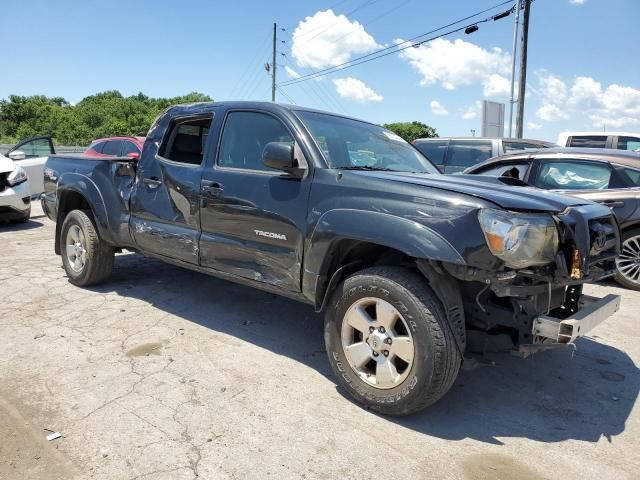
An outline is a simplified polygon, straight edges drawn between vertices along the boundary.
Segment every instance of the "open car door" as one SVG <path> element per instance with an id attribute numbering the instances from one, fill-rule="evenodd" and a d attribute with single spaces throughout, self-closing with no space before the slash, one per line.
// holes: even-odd
<path id="1" fill-rule="evenodd" d="M 44 166 L 48 157 L 55 154 L 55 149 L 52 140 L 50 136 L 38 136 L 23 140 L 9 150 L 7 156 L 13 160 L 15 164 L 23 168 L 28 174 L 31 191 L 31 195 L 36 195 L 44 191 L 43 175 L 44 171 Z"/>

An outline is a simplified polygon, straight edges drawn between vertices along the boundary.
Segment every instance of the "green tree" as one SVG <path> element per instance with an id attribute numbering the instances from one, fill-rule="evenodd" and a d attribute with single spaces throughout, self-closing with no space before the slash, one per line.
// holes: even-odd
<path id="1" fill-rule="evenodd" d="M 418 121 L 411 122 L 403 122 L 384 124 L 383 127 L 392 131 L 404 139 L 409 142 L 419 138 L 434 138 L 439 136 L 436 129 Z"/>
<path id="2" fill-rule="evenodd" d="M 0 100 L 0 143 L 13 143 L 25 137 L 37 135 L 51 135 L 56 143 L 70 145 L 86 145 L 96 138 L 118 135 L 145 135 L 155 118 L 166 108 L 176 104 L 209 101 L 214 100 L 207 95 L 193 91 L 183 96 L 168 98 L 153 98 L 141 93 L 125 98 L 119 91 L 112 90 L 99 93 L 84 98 L 75 105 L 71 105 L 67 100 L 61 97 L 32 96 L 28 97 L 12 95 L 7 99 Z"/>

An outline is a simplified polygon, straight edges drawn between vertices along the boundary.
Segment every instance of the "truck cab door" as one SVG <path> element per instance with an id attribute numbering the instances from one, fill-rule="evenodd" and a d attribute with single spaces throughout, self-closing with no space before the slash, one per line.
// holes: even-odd
<path id="1" fill-rule="evenodd" d="M 152 139 L 143 150 L 137 173 L 137 182 L 131 199 L 131 228 L 133 237 L 140 250 L 197 265 L 199 260 L 200 216 L 200 184 L 203 168 L 205 147 L 212 119 L 212 113 L 174 118 L 167 127 L 159 147 Z"/>
<path id="2" fill-rule="evenodd" d="M 202 188 L 200 259 L 202 266 L 243 278 L 276 285 L 287 291 L 300 291 L 302 255 L 310 180 L 306 178 L 296 178 L 263 165 L 262 152 L 265 145 L 271 142 L 295 142 L 292 130 L 285 119 L 264 111 L 228 110 L 217 135 L 218 141 L 217 153 L 203 173 Z"/>

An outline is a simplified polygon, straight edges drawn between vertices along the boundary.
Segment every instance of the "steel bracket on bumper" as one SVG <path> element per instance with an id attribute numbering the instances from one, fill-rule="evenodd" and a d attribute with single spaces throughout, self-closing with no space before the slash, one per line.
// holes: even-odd
<path id="1" fill-rule="evenodd" d="M 583 295 L 580 300 L 578 311 L 570 317 L 562 319 L 541 315 L 533 319 L 532 332 L 534 343 L 520 346 L 519 352 L 526 354 L 542 350 L 560 347 L 573 343 L 578 338 L 585 335 L 594 328 L 619 310 L 621 297 L 617 295 L 609 294 L 602 298 Z"/>

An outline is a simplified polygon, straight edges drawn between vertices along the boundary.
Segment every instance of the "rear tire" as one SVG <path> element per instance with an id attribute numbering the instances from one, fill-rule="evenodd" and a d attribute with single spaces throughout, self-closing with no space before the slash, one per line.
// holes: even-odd
<path id="1" fill-rule="evenodd" d="M 616 265 L 617 271 L 613 278 L 621 285 L 632 290 L 640 291 L 640 229 L 634 229 L 623 232 L 622 239 L 622 249 L 621 254 L 616 261 Z"/>
<path id="2" fill-rule="evenodd" d="M 330 364 L 340 383 L 357 401 L 377 412 L 390 415 L 407 415 L 423 409 L 440 399 L 452 386 L 457 376 L 462 359 L 441 303 L 422 275 L 410 270 L 397 267 L 375 267 L 356 272 L 336 288 L 325 318 L 325 341 Z M 381 330 L 380 325 L 389 325 Z"/>
<path id="3" fill-rule="evenodd" d="M 97 284 L 104 281 L 110 276 L 113 266 L 115 250 L 100 238 L 96 228 L 88 214 L 80 210 L 73 210 L 65 217 L 60 234 L 60 246 L 63 266 L 71 283 L 78 286 L 87 286 Z"/>

